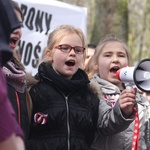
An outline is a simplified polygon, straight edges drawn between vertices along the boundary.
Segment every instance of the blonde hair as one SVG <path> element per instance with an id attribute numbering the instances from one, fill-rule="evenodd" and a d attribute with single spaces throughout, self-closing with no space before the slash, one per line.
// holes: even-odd
<path id="1" fill-rule="evenodd" d="M 131 57 L 130 59 L 129 49 L 127 45 L 124 41 L 123 39 L 119 38 L 114 35 L 106 35 L 103 39 L 98 42 L 100 43 L 98 43 L 94 54 L 92 58 L 90 59 L 89 63 L 85 66 L 85 70 L 89 77 L 89 78 L 93 77 L 91 76 L 97 72 L 94 68 L 94 65 L 97 64 L 98 64 L 98 60 L 99 56 L 100 55 L 102 51 L 106 44 L 107 45 L 109 43 L 114 42 L 118 42 L 122 45 L 126 52 L 129 65 L 131 62 Z"/>
<path id="2" fill-rule="evenodd" d="M 67 25 L 62 25 L 60 26 L 55 29 L 50 33 L 48 38 L 47 45 L 46 49 L 50 50 L 50 53 L 52 53 L 53 48 L 66 36 L 72 34 L 77 34 L 80 38 L 82 42 L 82 46 L 86 48 L 87 48 L 85 40 L 85 37 L 81 29 L 77 28 L 73 27 L 75 26 Z M 43 61 L 48 61 L 45 55 L 44 54 Z"/>

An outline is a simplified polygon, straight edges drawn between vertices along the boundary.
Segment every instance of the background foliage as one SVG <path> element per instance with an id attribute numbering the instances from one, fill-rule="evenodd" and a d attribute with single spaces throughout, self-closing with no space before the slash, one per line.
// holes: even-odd
<path id="1" fill-rule="evenodd" d="M 131 56 L 134 64 L 145 58 L 150 58 L 150 25 L 150 4 L 148 0 L 58 0 L 64 2 L 83 7 L 87 7 L 88 11 L 87 20 L 87 42 L 90 43 L 97 44 L 101 38 L 102 38 L 107 34 L 114 34 L 119 37 L 124 39 L 127 43 L 129 47 L 131 52 Z"/>

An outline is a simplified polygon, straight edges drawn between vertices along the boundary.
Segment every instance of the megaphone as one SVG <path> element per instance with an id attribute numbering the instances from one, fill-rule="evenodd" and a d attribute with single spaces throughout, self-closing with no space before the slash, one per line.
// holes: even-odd
<path id="1" fill-rule="evenodd" d="M 150 92 L 150 59 L 144 59 L 138 63 L 135 67 L 126 67 L 119 69 L 116 73 L 117 78 L 123 82 L 124 83 L 128 85 L 131 83 L 132 85 L 132 83 L 138 87 L 141 91 L 146 92 Z"/>

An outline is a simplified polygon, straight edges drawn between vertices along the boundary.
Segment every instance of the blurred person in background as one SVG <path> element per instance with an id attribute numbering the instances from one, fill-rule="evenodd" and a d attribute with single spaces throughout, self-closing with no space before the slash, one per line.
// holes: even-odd
<path id="1" fill-rule="evenodd" d="M 95 44 L 88 44 L 88 47 L 86 53 L 85 64 L 86 66 L 93 55 L 94 55 L 96 46 Z"/>
<path id="2" fill-rule="evenodd" d="M 15 113 L 11 105 L 7 95 L 7 90 L 5 77 L 2 71 L 2 69 L 1 67 L 11 58 L 12 54 L 12 53 L 9 46 L 9 38 L 12 31 L 17 28 L 20 27 L 20 23 L 19 23 L 15 13 L 13 9 L 9 0 L 0 0 L 0 150 L 25 150 L 24 141 L 24 135 L 21 128 L 20 128 L 15 116 Z"/>
<path id="3" fill-rule="evenodd" d="M 0 150 L 23 150 L 25 149 L 24 144 L 24 135 L 18 123 L 17 122 L 15 115 L 16 115 L 13 109 L 7 96 L 7 92 L 6 81 L 3 73 L 0 67 Z"/>
<path id="4" fill-rule="evenodd" d="M 6 77 L 8 93 L 8 96 L 11 103 L 16 114 L 16 118 L 23 131 L 25 135 L 25 141 L 27 140 L 29 135 L 30 117 L 32 105 L 30 97 L 28 92 L 27 85 L 26 74 L 24 70 L 24 66 L 21 64 L 20 59 L 17 58 L 15 54 L 15 50 L 18 46 L 18 44 L 22 35 L 22 33 L 21 28 L 17 28 L 11 33 L 10 38 L 9 47 L 11 48 L 13 55 L 9 61 L 3 65 L 3 71 Z M 21 25 L 22 23 L 22 13 L 20 8 L 19 7 L 18 3 L 14 1 L 10 1 L 18 19 Z"/>

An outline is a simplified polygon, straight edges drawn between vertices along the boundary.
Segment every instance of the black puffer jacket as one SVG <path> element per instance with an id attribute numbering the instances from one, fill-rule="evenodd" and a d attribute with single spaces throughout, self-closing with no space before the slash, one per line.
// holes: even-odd
<path id="1" fill-rule="evenodd" d="M 46 63 L 42 63 L 39 68 L 38 75 L 40 81 L 36 85 L 31 88 L 30 92 L 33 103 L 33 111 L 32 122 L 29 145 L 28 150 L 87 150 L 93 139 L 94 133 L 96 129 L 97 124 L 98 112 L 99 99 L 89 90 L 88 85 L 89 81 L 86 75 L 80 68 L 70 81 L 62 77 L 55 73 L 50 64 Z"/>

